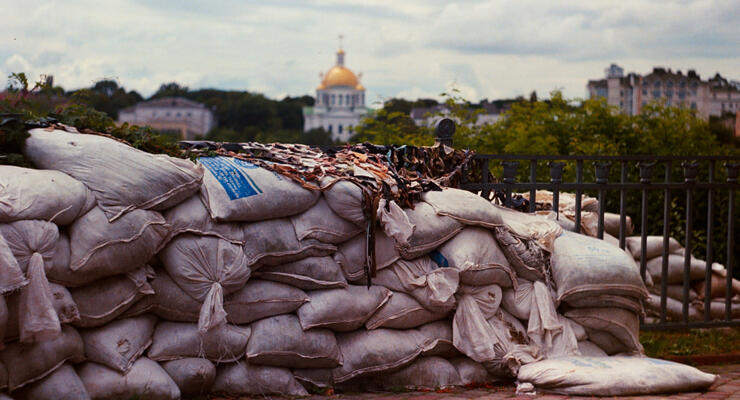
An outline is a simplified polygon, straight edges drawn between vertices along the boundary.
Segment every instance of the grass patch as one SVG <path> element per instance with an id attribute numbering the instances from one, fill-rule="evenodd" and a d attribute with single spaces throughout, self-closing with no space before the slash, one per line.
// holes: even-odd
<path id="1" fill-rule="evenodd" d="M 660 358 L 670 356 L 697 355 L 711 355 L 731 353 L 740 351 L 740 328 L 717 328 L 713 329 L 697 329 L 678 332 L 646 331 L 640 332 L 640 340 L 645 349 L 646 354 L 650 357 Z"/>

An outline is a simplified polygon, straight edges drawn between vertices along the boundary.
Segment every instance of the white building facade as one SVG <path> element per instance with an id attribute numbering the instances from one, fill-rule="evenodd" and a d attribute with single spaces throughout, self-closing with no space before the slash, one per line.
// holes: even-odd
<path id="1" fill-rule="evenodd" d="M 354 133 L 354 129 L 362 120 L 367 113 L 367 109 L 365 105 L 365 89 L 361 84 L 357 75 L 344 65 L 344 51 L 340 48 L 337 52 L 336 65 L 323 74 L 321 84 L 317 87 L 314 107 L 304 107 L 303 111 L 304 121 L 304 133 L 313 129 L 322 128 L 331 134 L 332 140 L 346 142 Z"/>
<path id="2" fill-rule="evenodd" d="M 119 114 L 118 122 L 151 127 L 161 132 L 173 134 L 184 140 L 191 140 L 197 137 L 205 137 L 208 132 L 217 125 L 213 111 L 203 104 L 179 97 L 166 97 L 139 103 L 121 110 Z"/>

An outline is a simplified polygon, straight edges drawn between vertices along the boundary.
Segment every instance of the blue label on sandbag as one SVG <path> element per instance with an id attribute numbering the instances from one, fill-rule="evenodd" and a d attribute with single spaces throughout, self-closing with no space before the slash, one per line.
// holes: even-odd
<path id="1" fill-rule="evenodd" d="M 434 250 L 431 254 L 430 252 L 430 257 L 435 263 L 444 268 L 449 267 L 449 263 L 447 259 L 438 251 Z"/>
<path id="2" fill-rule="evenodd" d="M 197 160 L 217 179 L 231 200 L 241 199 L 262 193 L 262 191 L 243 169 L 250 169 L 259 168 L 258 166 L 244 161 L 227 157 L 202 157 Z"/>

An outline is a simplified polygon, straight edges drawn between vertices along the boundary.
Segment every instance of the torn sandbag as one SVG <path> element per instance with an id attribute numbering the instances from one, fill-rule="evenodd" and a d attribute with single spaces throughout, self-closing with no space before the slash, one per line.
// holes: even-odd
<path id="1" fill-rule="evenodd" d="M 532 344 L 538 348 L 541 355 L 545 357 L 552 357 L 578 355 L 577 338 L 568 320 L 556 312 L 556 307 L 549 291 L 543 282 L 537 281 L 533 283 L 532 290 L 530 310 L 528 321 L 527 334 Z"/>
<path id="2" fill-rule="evenodd" d="M 296 397 L 308 396 L 308 392 L 298 383 L 289 369 L 269 366 L 254 365 L 243 360 L 238 362 L 218 366 L 216 377 L 212 388 L 213 392 L 226 393 L 230 395 L 250 395 L 259 396 L 276 395 Z"/>
<path id="3" fill-rule="evenodd" d="M 325 256 L 323 257 L 311 257 L 275 266 L 262 266 L 257 270 L 253 272 L 253 277 L 287 284 L 303 290 L 313 290 L 339 288 L 345 288 L 348 284 L 340 266 L 332 257 Z"/>
<path id="4" fill-rule="evenodd" d="M 144 352 L 152 342 L 152 336 L 157 318 L 152 315 L 143 315 L 143 316 L 113 321 L 104 326 L 93 329 L 85 330 L 80 332 L 84 345 L 85 353 L 87 360 L 102 364 L 119 372 L 125 374 L 130 370 L 133 364 Z"/>
<path id="5" fill-rule="evenodd" d="M 517 379 L 519 385 L 527 383 L 532 384 L 535 389 L 566 395 L 617 396 L 655 394 L 664 394 L 678 392 L 696 392 L 704 390 L 714 383 L 717 377 L 703 372 L 691 366 L 658 359 L 635 357 L 567 357 L 541 361 L 520 367 Z"/>
<path id="6" fill-rule="evenodd" d="M 247 259 L 241 247 L 220 238 L 187 234 L 182 234 L 169 243 L 159 255 L 172 280 L 191 296 L 202 303 L 198 324 L 200 331 L 205 332 L 226 322 L 226 312 L 223 307 L 223 299 L 225 295 L 235 292 L 243 286 L 249 278 L 251 271 L 247 264 Z"/>
<path id="7" fill-rule="evenodd" d="M 146 355 L 152 360 L 161 362 L 186 358 L 201 357 L 218 363 L 235 361 L 243 357 L 252 332 L 250 326 L 240 326 L 225 324 L 212 329 L 205 333 L 201 332 L 196 324 L 162 321 L 157 324 L 152 337 L 152 343 Z"/>
<path id="8" fill-rule="evenodd" d="M 116 371 L 96 363 L 88 361 L 78 367 L 77 371 L 92 399 L 110 400 L 136 398 L 156 400 L 176 400 L 181 398 L 181 393 L 175 383 L 159 364 L 145 357 L 140 357 L 133 365 L 129 372 L 123 375 Z"/>
<path id="9" fill-rule="evenodd" d="M 5 165 L 0 165 L 0 223 L 35 219 L 49 221 L 59 225 L 67 225 L 80 216 L 88 212 L 95 205 L 95 198 L 87 187 L 65 173 L 53 170 L 41 170 Z"/>
<path id="10" fill-rule="evenodd" d="M 430 205 L 438 215 L 447 216 L 452 218 L 466 225 L 475 225 L 490 228 L 504 225 L 498 208 L 484 198 L 466 190 L 451 188 L 444 188 L 440 191 L 427 191 L 422 194 L 422 200 Z"/>
<path id="11" fill-rule="evenodd" d="M 193 397 L 208 394 L 215 380 L 216 374 L 216 366 L 210 361 L 203 358 L 183 358 L 183 359 L 161 362 L 161 366 L 177 385 L 183 397 Z"/>
<path id="12" fill-rule="evenodd" d="M 340 217 L 329 208 L 325 199 L 321 197 L 318 202 L 310 208 L 302 213 L 292 216 L 290 220 L 294 228 L 298 240 L 309 239 L 314 239 L 324 243 L 337 244 L 344 242 L 365 230 Z"/>
<path id="13" fill-rule="evenodd" d="M 551 252 L 553 248 L 553 243 L 556 238 L 562 234 L 563 230 L 556 222 L 535 214 L 524 213 L 504 207 L 494 205 L 498 211 L 505 226 L 515 235 L 520 238 L 534 241 L 547 251 Z"/>
<path id="14" fill-rule="evenodd" d="M 431 254 L 431 258 L 441 267 L 451 267 L 460 271 L 460 280 L 461 284 L 480 286 L 495 284 L 505 288 L 516 284 L 514 275 L 508 261 L 493 235 L 489 230 L 477 227 L 467 227 L 453 238 L 445 243 Z"/>
<path id="15" fill-rule="evenodd" d="M 299 307 L 296 313 L 304 330 L 315 328 L 326 328 L 338 332 L 352 331 L 362 327 L 364 323 L 389 301 L 392 295 L 391 291 L 381 286 L 374 286 L 367 287 L 356 285 L 350 285 L 346 288 L 308 291 L 309 301 Z"/>
<path id="16" fill-rule="evenodd" d="M 396 242 L 396 247 L 403 258 L 409 260 L 417 258 L 429 253 L 453 237 L 463 229 L 463 225 L 456 220 L 450 217 L 437 214 L 432 206 L 424 202 L 414 203 L 414 209 L 404 209 L 410 223 L 415 226 L 413 233 L 406 242 Z"/>
<path id="17" fill-rule="evenodd" d="M 497 227 L 492 230 L 502 251 L 506 257 L 517 276 L 531 281 L 544 280 L 549 276 L 550 254 L 535 241 L 518 237 L 514 232 L 507 227 Z"/>
<path id="18" fill-rule="evenodd" d="M 428 255 L 412 260 L 398 260 L 389 267 L 379 271 L 373 280 L 374 284 L 386 287 L 394 291 L 409 294 L 428 310 L 437 313 L 444 313 L 453 309 L 455 305 L 455 294 L 459 285 L 459 270 L 452 268 L 440 268 Z"/>
<path id="19" fill-rule="evenodd" d="M 112 222 L 126 213 L 136 209 L 162 210 L 172 207 L 198 191 L 203 177 L 203 170 L 188 160 L 146 153 L 113 139 L 97 135 L 73 133 L 59 130 L 31 129 L 29 138 L 25 140 L 24 154 L 39 168 L 59 170 L 80 181 L 92 191 L 107 220 Z"/>
<path id="20" fill-rule="evenodd" d="M 397 205 L 395 201 L 391 200 L 381 199 L 378 206 L 376 218 L 386 235 L 392 238 L 398 243 L 403 243 L 407 242 L 414 232 L 415 227 L 410 221 L 407 215 L 401 207 Z"/>
<path id="21" fill-rule="evenodd" d="M 218 222 L 214 221 L 198 195 L 194 195 L 176 206 L 165 211 L 163 215 L 170 228 L 168 241 L 182 233 L 191 233 L 206 236 L 215 236 L 232 242 L 236 244 L 244 244 L 244 232 L 241 224 L 237 223 Z"/>
<path id="22" fill-rule="evenodd" d="M 295 230 L 289 219 L 285 218 L 279 218 L 244 224 L 243 224 L 245 245 L 243 250 L 246 256 L 248 265 L 277 265 L 310 257 L 325 256 L 333 253 L 337 250 L 334 245 L 309 238 L 298 241 Z"/>
<path id="23" fill-rule="evenodd" d="M 390 299 L 365 322 L 365 325 L 368 330 L 379 328 L 408 329 L 415 328 L 430 322 L 445 318 L 448 313 L 435 313 L 430 311 L 425 308 L 411 296 L 401 292 L 394 292 Z"/>
<path id="24" fill-rule="evenodd" d="M 201 196 L 213 219 L 217 221 L 241 221 L 246 222 L 285 217 L 301 213 L 315 204 L 321 194 L 319 191 L 306 189 L 294 181 L 262 167 L 236 158 L 217 156 L 219 157 L 200 157 L 197 162 L 205 168 Z"/>

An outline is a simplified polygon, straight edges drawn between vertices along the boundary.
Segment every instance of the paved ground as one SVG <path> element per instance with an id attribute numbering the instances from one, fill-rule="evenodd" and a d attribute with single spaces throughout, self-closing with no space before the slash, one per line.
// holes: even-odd
<path id="1" fill-rule="evenodd" d="M 515 398 L 524 399 L 568 399 L 568 396 L 541 394 L 533 396 L 516 396 L 514 385 L 498 387 L 469 389 L 458 389 L 442 392 L 420 392 L 386 393 L 344 394 L 340 394 L 333 396 L 311 396 L 310 400 L 337 400 L 341 399 L 352 400 L 460 400 L 475 399 L 486 400 Z M 620 399 L 628 399 L 633 398 L 642 400 L 653 399 L 727 399 L 740 400 L 740 364 L 699 367 L 701 370 L 720 375 L 719 380 L 705 393 L 685 393 L 668 396 L 652 396 L 620 397 Z M 584 399 L 584 397 L 573 397 L 577 399 Z"/>

